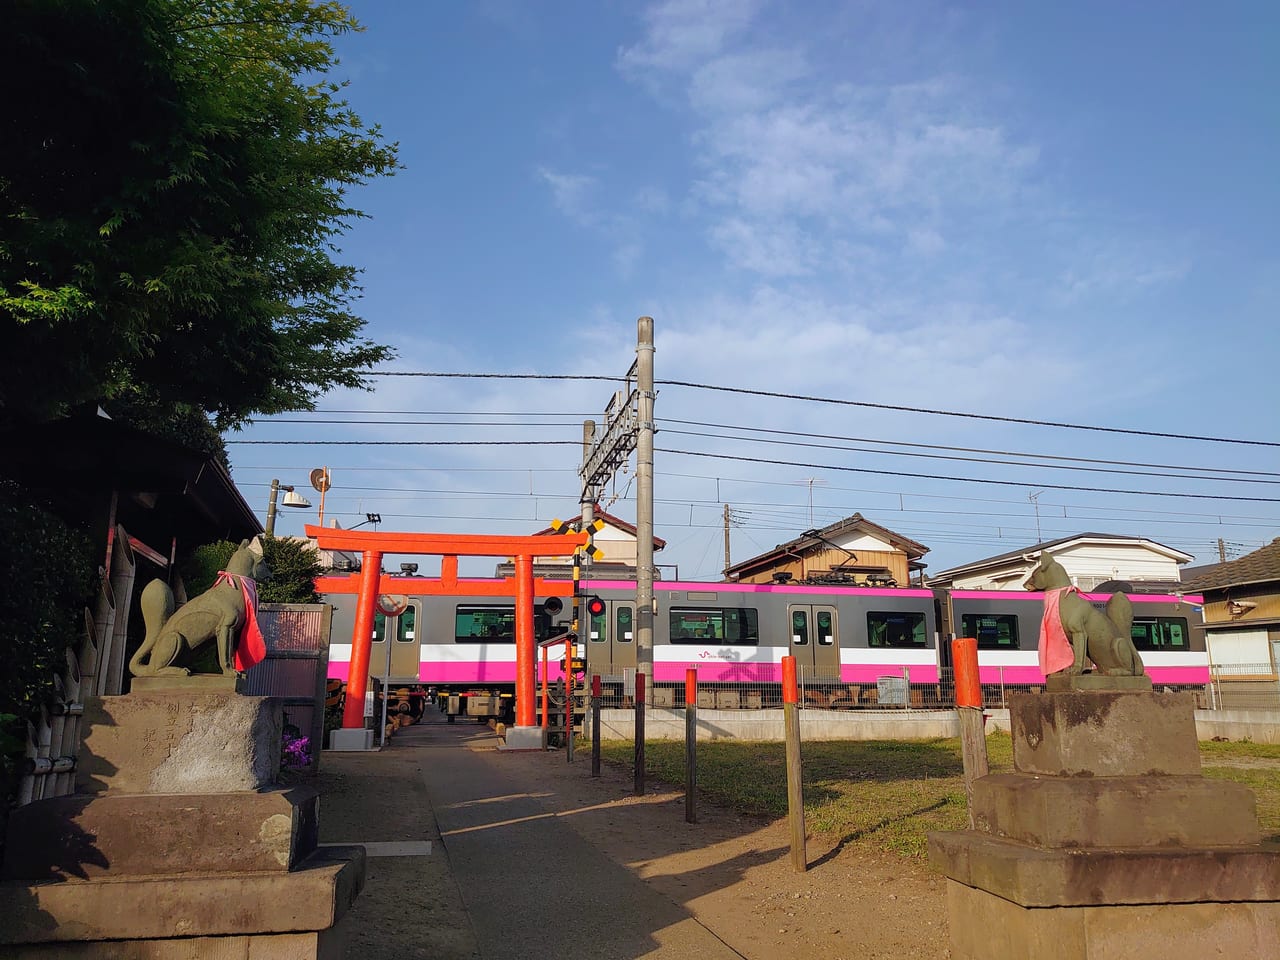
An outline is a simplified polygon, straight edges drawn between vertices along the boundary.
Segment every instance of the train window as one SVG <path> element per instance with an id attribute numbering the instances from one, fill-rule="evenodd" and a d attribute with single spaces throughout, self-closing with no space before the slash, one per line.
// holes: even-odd
<path id="1" fill-rule="evenodd" d="M 868 645 L 872 647 L 925 647 L 927 643 L 924 614 L 911 612 L 867 612 L 867 627 Z"/>
<path id="2" fill-rule="evenodd" d="M 792 626 L 791 628 L 792 638 L 791 642 L 793 646 L 807 645 L 809 641 L 808 618 L 806 612 L 798 610 L 792 612 Z"/>
<path id="3" fill-rule="evenodd" d="M 458 605 L 455 614 L 455 643 L 515 643 L 515 611 L 513 606 L 494 606 Z"/>
<path id="4" fill-rule="evenodd" d="M 719 644 L 755 646 L 759 644 L 758 611 L 754 608 L 726 607 L 705 607 L 701 608 L 671 608 L 669 614 L 670 642 L 674 644 L 706 644 L 712 642 Z"/>
<path id="5" fill-rule="evenodd" d="M 618 606 L 616 612 L 616 631 L 615 638 L 616 642 L 629 643 L 633 641 L 633 609 L 629 606 Z"/>
<path id="6" fill-rule="evenodd" d="M 1140 650 L 1189 650 L 1189 636 L 1187 620 L 1183 618 L 1158 618 L 1135 620 L 1132 625 L 1131 634 L 1135 647 Z"/>
<path id="7" fill-rule="evenodd" d="M 386 635 L 386 616 L 380 612 L 375 613 L 372 637 L 372 643 L 378 643 L 383 641 Z"/>
<path id="8" fill-rule="evenodd" d="M 589 638 L 591 642 L 596 643 L 604 642 L 607 640 L 606 631 L 606 617 L 603 613 L 597 616 L 587 616 Z"/>
<path id="9" fill-rule="evenodd" d="M 826 646 L 834 644 L 834 620 L 833 613 L 828 610 L 819 610 L 816 614 L 817 639 L 818 645 Z"/>
<path id="10" fill-rule="evenodd" d="M 961 636 L 976 638 L 978 649 L 1019 649 L 1018 616 L 1009 614 L 963 614 L 961 618 Z"/>
<path id="11" fill-rule="evenodd" d="M 397 637 L 397 642 L 410 643 L 416 642 L 416 608 L 410 604 L 399 617 Z"/>

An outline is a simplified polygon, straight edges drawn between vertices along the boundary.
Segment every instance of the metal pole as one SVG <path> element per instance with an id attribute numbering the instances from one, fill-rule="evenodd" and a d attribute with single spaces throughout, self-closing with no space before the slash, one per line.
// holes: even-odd
<path id="1" fill-rule="evenodd" d="M 579 623 L 580 607 L 580 583 L 584 573 L 589 575 L 590 554 L 581 549 L 574 553 L 574 566 L 573 629 L 577 638 L 570 639 L 566 645 L 566 689 L 569 693 L 566 709 L 566 761 L 573 762 L 575 745 L 572 733 L 572 722 L 575 697 L 571 666 L 576 653 L 577 641 L 582 641 L 585 662 L 590 632 L 590 623 Z M 584 489 L 580 507 L 580 529 L 586 531 L 594 520 L 595 490 L 592 485 Z M 595 421 L 588 419 L 583 422 L 582 438 L 584 463 L 594 442 L 596 426 Z"/>
<path id="2" fill-rule="evenodd" d="M 388 681 L 391 670 L 391 653 L 392 647 L 390 618 L 388 618 L 385 622 L 384 635 L 384 641 L 386 645 L 386 654 L 385 671 L 380 685 L 382 697 L 382 708 L 380 745 L 385 747 L 387 735 L 388 698 L 387 693 Z"/>
<path id="3" fill-rule="evenodd" d="M 265 535 L 269 537 L 274 536 L 274 530 L 277 511 L 277 503 L 279 488 L 279 480 L 273 478 L 270 485 L 270 494 L 265 526 Z"/>
<path id="4" fill-rule="evenodd" d="M 654 438 L 654 338 L 652 317 L 641 317 L 638 321 L 637 364 L 638 408 L 637 443 L 637 579 L 636 641 L 637 675 L 653 676 L 653 624 L 654 612 L 653 522 Z"/>
<path id="5" fill-rule="evenodd" d="M 592 675 L 591 683 L 592 701 L 592 738 L 591 777 L 599 777 L 601 770 L 601 715 L 602 683 L 600 675 Z"/>

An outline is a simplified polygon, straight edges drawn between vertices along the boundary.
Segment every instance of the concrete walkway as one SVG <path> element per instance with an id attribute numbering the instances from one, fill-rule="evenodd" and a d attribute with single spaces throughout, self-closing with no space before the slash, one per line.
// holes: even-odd
<path id="1" fill-rule="evenodd" d="M 348 958 L 364 960 L 427 958 L 434 960 L 541 960 L 545 958 L 679 958 L 683 960 L 728 960 L 741 957 L 681 907 L 602 854 L 557 816 L 547 799 L 530 792 L 496 748 L 498 742 L 488 727 L 468 723 L 448 724 L 431 715 L 421 723 L 398 732 L 385 750 L 375 753 L 324 753 L 319 778 L 322 843 L 355 842 L 368 844 L 368 883 L 348 918 Z"/>

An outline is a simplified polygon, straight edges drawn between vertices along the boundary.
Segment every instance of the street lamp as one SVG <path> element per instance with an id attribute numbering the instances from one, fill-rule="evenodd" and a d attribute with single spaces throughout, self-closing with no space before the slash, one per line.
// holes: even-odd
<path id="1" fill-rule="evenodd" d="M 273 478 L 270 487 L 270 495 L 265 526 L 265 536 L 274 537 L 278 493 L 281 489 L 286 492 L 282 502 L 283 506 L 298 508 L 308 508 L 312 505 L 306 498 L 296 492 L 293 486 L 280 484 L 278 480 Z"/>

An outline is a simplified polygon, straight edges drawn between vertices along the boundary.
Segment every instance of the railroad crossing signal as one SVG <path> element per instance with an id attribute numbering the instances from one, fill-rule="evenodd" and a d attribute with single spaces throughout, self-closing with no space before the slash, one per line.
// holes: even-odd
<path id="1" fill-rule="evenodd" d="M 604 615 L 606 608 L 605 602 L 599 596 L 590 596 L 586 602 L 586 609 L 588 614 L 592 617 L 598 617 Z"/>
<path id="2" fill-rule="evenodd" d="M 568 522 L 557 519 L 552 519 L 551 528 L 556 534 L 563 534 L 577 531 L 581 525 L 580 521 L 574 522 Z M 578 553 L 591 559 L 598 561 L 604 558 L 604 552 L 595 546 L 589 538 L 587 543 L 578 548 Z M 600 520 L 594 520 L 584 528 L 590 537 L 604 529 L 605 523 Z"/>

